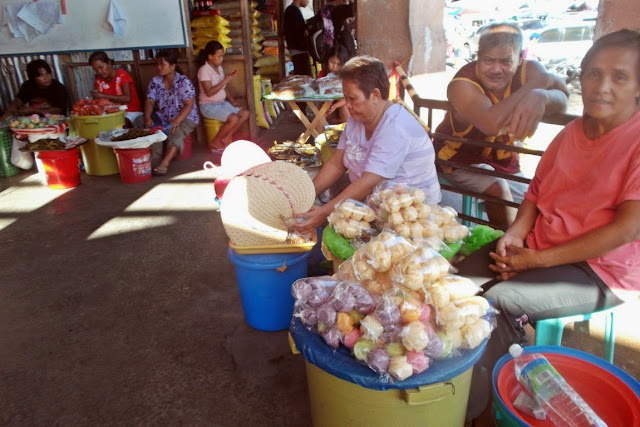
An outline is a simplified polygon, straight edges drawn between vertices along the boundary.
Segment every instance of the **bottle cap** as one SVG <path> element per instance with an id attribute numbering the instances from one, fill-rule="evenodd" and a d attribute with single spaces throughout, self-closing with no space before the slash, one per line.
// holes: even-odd
<path id="1" fill-rule="evenodd" d="M 518 344 L 512 344 L 509 348 L 509 352 L 511 356 L 515 358 L 521 356 L 523 352 L 523 351 L 522 347 Z"/>

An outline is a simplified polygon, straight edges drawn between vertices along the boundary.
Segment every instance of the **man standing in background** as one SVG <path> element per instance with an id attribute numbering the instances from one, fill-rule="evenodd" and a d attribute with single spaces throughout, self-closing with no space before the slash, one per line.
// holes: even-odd
<path id="1" fill-rule="evenodd" d="M 300 75 L 311 75 L 310 57 L 307 48 L 306 41 L 304 37 L 305 27 L 305 20 L 300 9 L 308 6 L 309 0 L 293 0 L 292 4 L 287 7 L 284 16 L 284 30 L 286 43 L 291 56 L 294 67 L 293 74 Z"/>

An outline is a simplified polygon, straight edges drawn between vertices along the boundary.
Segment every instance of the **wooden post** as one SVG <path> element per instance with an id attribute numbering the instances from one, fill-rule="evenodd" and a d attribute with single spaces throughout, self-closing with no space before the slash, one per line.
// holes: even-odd
<path id="1" fill-rule="evenodd" d="M 260 100 L 255 100 L 254 94 L 253 73 L 253 59 L 251 47 L 252 42 L 251 33 L 252 30 L 250 17 L 252 12 L 248 0 L 240 0 L 241 12 L 241 25 L 243 37 L 242 43 L 245 62 L 245 85 L 247 89 L 247 107 L 250 114 L 248 119 L 250 139 L 256 139 L 258 132 L 256 118 L 256 102 L 260 102 Z"/>
<path id="2" fill-rule="evenodd" d="M 276 3 L 277 35 L 278 43 L 279 69 L 279 79 L 282 80 L 286 76 L 285 63 L 285 56 L 284 33 L 284 15 L 283 4 L 284 0 L 277 0 Z"/>

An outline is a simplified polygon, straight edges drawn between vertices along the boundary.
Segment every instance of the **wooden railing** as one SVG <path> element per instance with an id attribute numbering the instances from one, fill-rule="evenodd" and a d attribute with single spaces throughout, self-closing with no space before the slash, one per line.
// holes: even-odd
<path id="1" fill-rule="evenodd" d="M 403 77 L 402 81 L 413 102 L 415 112 L 419 117 L 423 108 L 427 109 L 426 122 L 431 130 L 429 133 L 431 138 L 445 137 L 449 140 L 457 141 L 468 145 L 501 149 L 522 154 L 541 156 L 544 151 L 496 143 L 492 143 L 480 140 L 468 140 L 435 133 L 434 129 L 439 123 L 433 123 L 433 111 L 438 110 L 448 111 L 451 107 L 448 101 L 421 98 L 414 90 L 409 90 L 411 84 L 408 78 Z M 436 164 L 442 166 L 450 166 L 467 170 L 482 174 L 503 178 L 510 181 L 529 183 L 530 179 L 496 171 L 492 171 L 450 161 L 441 160 L 436 158 Z M 480 200 L 517 208 L 519 204 L 514 202 L 462 189 L 458 187 L 441 182 L 441 189 Z M 542 123 L 558 125 L 565 125 L 578 116 L 568 114 L 556 114 L 543 118 Z M 481 218 L 468 215 L 463 212 L 459 212 L 460 218 L 477 224 L 484 224 L 496 228 L 504 229 L 502 225 L 492 223 Z M 446 175 L 440 176 L 446 180 Z"/>

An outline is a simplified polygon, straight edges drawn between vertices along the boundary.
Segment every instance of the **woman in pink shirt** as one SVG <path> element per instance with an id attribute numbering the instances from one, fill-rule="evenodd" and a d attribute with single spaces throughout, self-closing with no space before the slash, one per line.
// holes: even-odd
<path id="1" fill-rule="evenodd" d="M 490 271 L 481 271 L 476 262 L 486 263 L 486 258 L 474 256 L 459 264 L 459 274 L 483 283 L 485 297 L 491 300 L 500 312 L 497 328 L 490 339 L 484 359 L 485 367 L 490 368 L 497 358 L 506 353 L 511 343 L 525 343 L 523 324 L 544 319 L 587 313 L 618 305 L 627 297 L 637 298 L 640 290 L 640 33 L 622 29 L 597 40 L 582 61 L 580 78 L 584 108 L 583 116 L 568 124 L 556 137 L 544 154 L 515 220 L 490 254 L 493 264 L 489 265 Z"/>
<path id="2" fill-rule="evenodd" d="M 199 91 L 199 102 L 201 114 L 206 118 L 218 120 L 225 123 L 220 129 L 217 135 L 212 141 L 208 141 L 209 148 L 213 150 L 223 148 L 232 142 L 232 135 L 249 116 L 248 110 L 242 108 L 226 90 L 226 86 L 234 77 L 236 70 L 232 71 L 229 76 L 225 76 L 222 66 L 225 51 L 222 45 L 216 41 L 210 41 L 199 53 L 199 60 L 203 64 L 198 71 Z"/>

